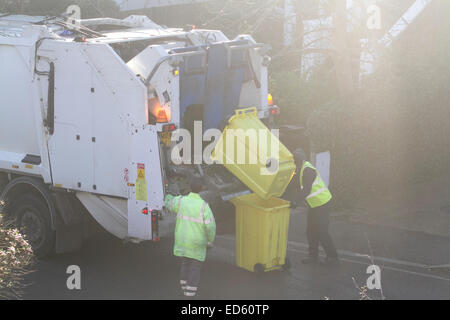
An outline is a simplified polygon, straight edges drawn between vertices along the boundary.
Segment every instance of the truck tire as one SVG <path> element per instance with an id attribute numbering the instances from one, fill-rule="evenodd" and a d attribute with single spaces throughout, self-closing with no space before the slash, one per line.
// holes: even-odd
<path id="1" fill-rule="evenodd" d="M 43 200 L 34 195 L 25 195 L 18 198 L 14 202 L 10 212 L 15 219 L 16 223 L 15 224 L 18 229 L 21 230 L 30 244 L 36 257 L 43 258 L 51 255 L 54 251 L 55 239 L 56 235 L 54 230 L 52 230 L 49 209 Z"/>

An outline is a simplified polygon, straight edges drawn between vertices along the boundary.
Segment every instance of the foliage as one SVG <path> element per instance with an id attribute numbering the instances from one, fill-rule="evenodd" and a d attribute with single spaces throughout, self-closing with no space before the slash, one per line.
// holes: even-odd
<path id="1" fill-rule="evenodd" d="M 381 59 L 376 72 L 365 80 L 353 97 L 328 103 L 314 110 L 308 125 L 310 136 L 319 149 L 332 151 L 332 182 L 339 199 L 346 204 L 353 204 L 356 198 L 386 193 L 394 190 L 407 191 L 409 185 L 430 180 L 448 173 L 450 165 L 450 113 L 449 108 L 450 94 L 448 90 L 450 75 L 448 64 L 450 57 L 450 45 L 446 31 L 450 28 L 450 21 L 440 18 L 450 11 L 449 3 L 432 8 L 396 42 L 392 48 L 385 53 Z"/>
<path id="2" fill-rule="evenodd" d="M 30 272 L 29 267 L 33 262 L 33 252 L 28 242 L 24 238 L 18 230 L 8 228 L 3 224 L 1 214 L 0 217 L 0 299 L 15 299 L 20 298 L 24 287 L 23 281 L 23 277 Z"/>
<path id="3" fill-rule="evenodd" d="M 234 37 L 240 34 L 253 34 L 257 39 L 261 37 L 267 39 L 272 34 L 277 33 L 275 29 L 282 28 L 283 12 L 281 8 L 283 1 L 279 0 L 228 0 L 224 1 L 211 2 L 206 4 L 206 11 L 203 16 L 202 27 L 215 28 L 221 30 L 230 37 Z M 274 37 L 273 41 L 266 42 L 273 44 L 281 37 Z"/>

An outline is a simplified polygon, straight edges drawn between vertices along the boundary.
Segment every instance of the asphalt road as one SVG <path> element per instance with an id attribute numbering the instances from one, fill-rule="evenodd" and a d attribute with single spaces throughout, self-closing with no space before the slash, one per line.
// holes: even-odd
<path id="1" fill-rule="evenodd" d="M 359 299 L 360 293 L 355 286 L 355 282 L 364 287 L 368 278 L 367 267 L 372 264 L 367 255 L 374 257 L 376 265 L 380 266 L 383 295 L 388 299 L 450 299 L 450 273 L 430 271 L 427 266 L 450 264 L 450 239 L 419 233 L 402 231 L 395 229 L 351 223 L 343 220 L 335 220 L 332 224 L 332 233 L 341 252 L 342 264 L 334 268 L 305 266 L 299 261 L 307 255 L 305 227 L 305 214 L 294 213 L 291 218 L 288 254 L 292 262 L 292 269 L 288 272 L 277 271 L 260 275 L 241 270 L 234 265 L 234 253 L 235 241 L 232 235 L 219 235 L 214 249 L 210 250 L 203 272 L 199 295 L 201 299 Z M 40 262 L 34 266 L 35 271 L 25 279 L 29 284 L 23 299 L 181 299 L 178 284 L 178 261 L 172 254 L 172 239 L 163 239 L 159 244 L 147 243 L 137 245 L 124 243 L 104 233 L 87 241 L 80 252 L 58 256 Z M 68 290 L 66 284 L 67 279 L 66 268 L 71 265 L 78 265 L 81 269 L 81 290 Z M 381 299 L 381 290 L 372 290 L 367 293 L 374 299 Z"/>

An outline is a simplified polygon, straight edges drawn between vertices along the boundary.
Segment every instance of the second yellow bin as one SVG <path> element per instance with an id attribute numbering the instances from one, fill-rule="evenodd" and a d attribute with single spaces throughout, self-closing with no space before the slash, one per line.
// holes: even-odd
<path id="1" fill-rule="evenodd" d="M 282 268 L 286 262 L 286 255 L 290 214 L 290 203 L 282 199 L 274 198 L 267 200 L 262 199 L 255 194 L 251 194 L 230 200 L 236 206 L 236 262 L 238 266 L 252 272 L 266 272 Z"/>

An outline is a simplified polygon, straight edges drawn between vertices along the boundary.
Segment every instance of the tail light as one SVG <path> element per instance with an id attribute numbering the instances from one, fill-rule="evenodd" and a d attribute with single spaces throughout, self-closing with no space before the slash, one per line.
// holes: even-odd
<path id="1" fill-rule="evenodd" d="M 275 116 L 277 116 L 281 114 L 281 111 L 279 107 L 273 107 L 269 109 L 269 111 L 270 115 Z"/>
<path id="2" fill-rule="evenodd" d="M 164 125 L 162 129 L 164 129 L 161 131 L 166 132 L 172 132 L 176 130 L 176 125 L 174 124 L 166 124 L 168 125 Z"/>

